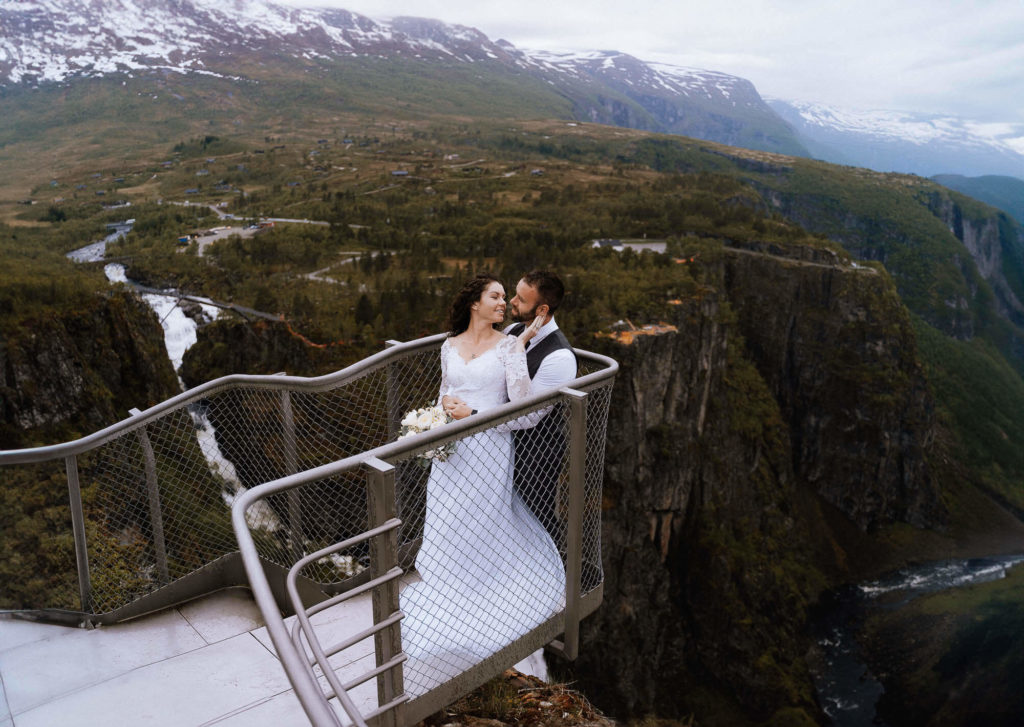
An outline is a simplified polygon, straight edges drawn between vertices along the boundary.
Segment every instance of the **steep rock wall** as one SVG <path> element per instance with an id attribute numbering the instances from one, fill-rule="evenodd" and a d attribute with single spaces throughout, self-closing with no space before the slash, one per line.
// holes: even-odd
<path id="1" fill-rule="evenodd" d="M 966 247 L 981 274 L 992 286 L 1000 314 L 1020 327 L 1024 324 L 1024 292 L 1021 288 L 1024 258 L 1024 232 L 1003 214 L 993 209 L 989 215 L 967 215 L 963 202 L 947 194 L 936 192 L 929 197 L 929 207 L 932 211 Z"/>
<path id="2" fill-rule="evenodd" d="M 798 247 L 777 257 L 757 250 L 737 250 L 723 259 L 723 283 L 737 313 L 750 358 L 767 383 L 788 424 L 796 477 L 864 529 L 897 520 L 928 528 L 942 525 L 943 516 L 938 491 L 927 465 L 926 452 L 934 438 L 933 409 L 908 316 L 886 274 L 876 267 L 843 265 L 836 261 L 815 262 Z"/>
<path id="3" fill-rule="evenodd" d="M 896 520 L 939 525 L 944 514 L 926 464 L 932 436 L 931 409 L 905 311 L 885 273 L 844 265 L 797 248 L 786 257 L 762 252 L 729 251 L 702 264 L 706 291 L 677 305 L 676 332 L 635 336 L 629 345 L 603 337 L 593 343 L 621 361 L 608 433 L 604 523 L 605 603 L 584 625 L 581 653 L 570 674 L 599 705 L 620 717 L 696 715 L 701 724 L 810 723 L 818 717 L 803 656 L 807 648 L 806 610 L 825 583 L 824 570 L 842 569 L 844 554 L 823 523 L 822 501 L 832 503 L 861 529 Z"/>
<path id="4" fill-rule="evenodd" d="M 153 311 L 131 292 L 98 294 L 90 307 L 19 322 L 0 332 L 0 448 L 12 448 L 37 444 L 50 444 L 59 439 L 86 434 L 127 417 L 129 407 L 147 408 L 179 392 L 179 387 L 164 346 L 163 332 Z"/>

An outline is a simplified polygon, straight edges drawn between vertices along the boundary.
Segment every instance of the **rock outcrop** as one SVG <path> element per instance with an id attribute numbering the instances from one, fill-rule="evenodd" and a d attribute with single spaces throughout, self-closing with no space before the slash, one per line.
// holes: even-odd
<path id="1" fill-rule="evenodd" d="M 983 208 L 975 202 L 959 195 L 937 191 L 929 196 L 929 208 L 950 230 L 967 249 L 979 272 L 992 287 L 999 313 L 1018 326 L 1024 326 L 1024 292 L 1022 276 L 1024 272 L 1024 234 L 1019 226 L 1012 223 L 1006 215 L 991 208 Z"/>
<path id="2" fill-rule="evenodd" d="M 571 668 L 572 676 L 600 707 L 619 717 L 700 715 L 701 724 L 743 724 L 775 719 L 788 724 L 812 724 L 818 718 L 806 665 L 805 610 L 825 583 L 823 571 L 842 567 L 842 549 L 823 524 L 822 508 L 835 507 L 863 530 L 894 521 L 940 525 L 944 514 L 926 462 L 932 436 L 932 412 L 907 315 L 886 273 L 797 249 L 730 252 L 702 263 L 703 293 L 678 302 L 674 332 L 634 337 L 627 346 L 603 337 L 593 342 L 621 362 L 608 434 L 603 545 L 606 580 L 604 605 L 584 623 L 581 657 Z"/>
<path id="3" fill-rule="evenodd" d="M 131 405 L 143 409 L 175 395 L 180 389 L 165 349 L 162 329 L 153 311 L 134 294 L 127 292 L 96 295 L 91 306 L 21 321 L 0 332 L 0 449 L 51 443 L 92 432 L 127 417 Z"/>
<path id="4" fill-rule="evenodd" d="M 927 466 L 926 453 L 934 437 L 933 408 L 908 315 L 885 272 L 876 267 L 840 263 L 837 259 L 809 260 L 801 247 L 774 255 L 743 249 L 725 257 L 723 282 L 738 318 L 748 355 L 767 384 L 787 423 L 796 478 L 865 529 L 894 521 L 907 522 L 920 527 L 939 527 L 944 519 L 937 490 Z"/>

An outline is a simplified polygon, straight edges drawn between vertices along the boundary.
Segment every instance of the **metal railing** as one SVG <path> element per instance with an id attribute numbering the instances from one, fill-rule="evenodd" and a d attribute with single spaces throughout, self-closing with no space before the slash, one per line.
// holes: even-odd
<path id="1" fill-rule="evenodd" d="M 342 723 L 328 700 L 334 697 L 355 723 L 403 724 L 421 719 L 564 633 L 556 646 L 572 659 L 578 647 L 578 622 L 601 601 L 600 502 L 608 403 L 617 363 L 605 357 L 579 350 L 580 373 L 570 388 L 510 403 L 414 437 L 396 441 L 403 412 L 434 402 L 440 384 L 439 335 L 405 343 L 391 343 L 387 349 L 337 373 L 315 378 L 234 375 L 212 381 L 80 440 L 50 447 L 0 452 L 0 466 L 32 468 L 32 476 L 56 477 L 52 465 L 62 463 L 70 495 L 64 519 L 74 533 L 74 562 L 56 576 L 51 603 L 26 604 L 25 614 L 36 618 L 89 624 L 114 622 L 167 607 L 230 585 L 249 585 L 265 617 L 272 640 L 306 713 L 314 724 Z M 423 586 L 432 571 L 417 564 L 430 529 L 463 516 L 431 514 L 427 484 L 434 468 L 421 455 L 449 441 L 473 453 L 475 440 L 528 413 L 544 410 L 553 427 L 542 461 L 554 473 L 555 503 L 539 517 L 562 561 L 542 585 L 511 559 L 496 567 L 489 597 L 467 592 L 448 594 Z M 505 613 L 478 628 L 496 628 L 519 619 L 517 630 L 456 659 L 428 651 L 433 624 L 471 621 L 470 601 L 477 613 L 517 607 L 505 589 L 511 583 L 549 598 L 553 589 L 564 591 L 557 604 L 534 610 L 530 620 Z M 317 618 L 328 618 L 333 606 L 369 591 L 372 598 L 371 626 L 327 648 L 319 643 Z M 342 684 L 330 659 L 373 636 L 374 667 Z M 363 716 L 347 696 L 354 687 L 376 678 L 376 706 Z M 294 635 L 289 635 L 281 612 L 295 613 Z M 488 459 L 475 465 L 489 471 L 506 464 Z M 403 649 L 400 621 L 412 624 Z M 439 552 L 456 551 L 465 544 L 445 542 Z M 464 553 L 466 564 L 489 554 Z M 523 503 L 532 496 L 517 483 Z"/>

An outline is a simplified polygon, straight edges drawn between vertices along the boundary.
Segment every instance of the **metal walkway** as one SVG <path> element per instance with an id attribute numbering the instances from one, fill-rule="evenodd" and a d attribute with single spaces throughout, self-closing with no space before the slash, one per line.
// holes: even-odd
<path id="1" fill-rule="evenodd" d="M 74 535 L 75 559 L 48 607 L 22 613 L 32 619 L 103 627 L 44 637 L 42 625 L 0 619 L 0 667 L 8 708 L 0 713 L 0 726 L 44 723 L 58 711 L 64 724 L 94 699 L 140 717 L 131 723 L 162 724 L 168 710 L 181 712 L 173 724 L 211 724 L 291 710 L 298 704 L 312 725 L 408 725 L 423 718 L 546 645 L 574 659 L 580 620 L 601 602 L 600 511 L 605 433 L 615 361 L 577 349 L 581 371 L 571 387 L 505 405 L 400 441 L 403 413 L 434 402 L 440 379 L 438 348 L 445 336 L 433 336 L 390 348 L 337 373 L 313 379 L 281 376 L 230 376 L 210 382 L 81 440 L 60 445 L 0 453 L 0 464 L 23 469 L 19 476 L 54 478 L 62 469 L 68 484 L 67 520 Z M 516 458 L 515 513 L 523 510 L 541 481 L 552 494 L 551 511 L 532 520 L 539 547 L 512 558 L 504 552 L 514 529 L 488 545 L 488 510 L 471 506 L 482 490 L 451 491 L 443 502 L 448 514 L 438 521 L 437 487 L 427 488 L 431 452 L 453 443 L 462 457 L 477 456 L 468 471 L 509 484 L 511 449 L 475 446 L 480 437 L 522 426 L 545 428 L 542 443 Z M 429 538 L 432 555 L 488 573 L 479 587 L 419 583 L 416 556 Z M 213 616 L 204 604 L 227 598 L 232 586 L 250 586 L 260 615 Z M 145 680 L 179 669 L 195 686 L 176 699 L 142 697 Z M 529 560 L 547 547 L 559 565 L 545 580 Z M 454 540 L 425 537 L 441 522 Z M 232 666 L 236 649 L 248 654 L 240 671 Z M 129 636 L 158 626 L 137 645 Z M 82 644 L 87 648 L 77 664 L 73 649 Z M 414 626 L 404 638 L 402 621 Z"/>

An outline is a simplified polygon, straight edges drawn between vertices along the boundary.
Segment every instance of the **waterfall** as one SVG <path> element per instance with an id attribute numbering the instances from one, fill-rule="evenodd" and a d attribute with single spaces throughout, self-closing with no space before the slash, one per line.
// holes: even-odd
<path id="1" fill-rule="evenodd" d="M 174 296 L 144 293 L 140 296 L 157 314 L 164 332 L 165 347 L 176 374 L 180 371 L 185 353 L 197 340 L 198 323 L 182 310 Z M 229 509 L 236 498 L 245 490 L 231 461 L 224 456 L 217 442 L 214 428 L 208 417 L 204 406 L 190 405 L 189 413 L 194 423 L 197 440 L 211 470 L 228 484 L 228 489 L 220 493 Z M 248 520 L 251 527 L 273 532 L 281 528 L 280 520 L 263 500 L 248 511 Z M 125 267 L 117 262 L 105 266 L 104 271 L 109 282 L 131 284 L 126 275 Z M 216 319 L 221 311 L 218 307 L 200 302 L 201 309 L 210 320 Z M 178 381 L 183 391 L 185 387 L 179 374 Z"/>

